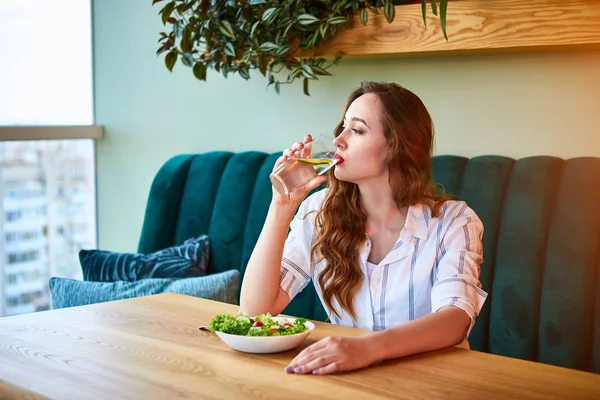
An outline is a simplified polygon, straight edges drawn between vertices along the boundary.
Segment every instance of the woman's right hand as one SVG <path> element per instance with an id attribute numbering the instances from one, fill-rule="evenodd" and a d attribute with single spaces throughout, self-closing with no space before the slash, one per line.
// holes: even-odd
<path id="1" fill-rule="evenodd" d="M 279 204 L 288 204 L 297 206 L 305 199 L 309 192 L 322 184 L 327 180 L 327 176 L 317 176 L 303 186 L 293 191 L 288 195 L 281 194 L 273 187 L 273 202 Z M 280 165 L 291 157 L 301 157 L 306 156 L 309 149 L 304 145 L 312 141 L 311 135 L 307 135 L 302 142 L 296 142 L 289 148 L 284 150 L 282 156 L 277 159 L 275 164 L 273 170 L 277 169 Z M 297 167 L 304 167 L 313 170 L 313 166 L 306 164 Z"/>

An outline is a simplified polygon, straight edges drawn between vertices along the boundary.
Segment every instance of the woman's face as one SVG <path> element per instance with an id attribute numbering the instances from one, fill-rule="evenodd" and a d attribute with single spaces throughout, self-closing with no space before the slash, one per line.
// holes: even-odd
<path id="1" fill-rule="evenodd" d="M 385 162 L 388 149 L 381 121 L 381 105 L 377 96 L 370 93 L 361 96 L 352 102 L 345 115 L 342 132 L 334 139 L 334 143 L 337 147 L 336 155 L 344 160 L 335 166 L 335 177 L 340 180 L 358 184 L 365 181 L 380 178 L 387 178 L 388 171 Z"/>

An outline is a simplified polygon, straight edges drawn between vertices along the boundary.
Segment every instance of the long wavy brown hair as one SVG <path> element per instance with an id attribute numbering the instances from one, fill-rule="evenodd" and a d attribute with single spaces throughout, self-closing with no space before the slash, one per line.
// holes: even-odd
<path id="1" fill-rule="evenodd" d="M 352 102 L 364 94 L 373 93 L 378 97 L 382 111 L 381 120 L 389 150 L 385 159 L 389 172 L 389 183 L 393 192 L 394 199 L 399 209 L 412 205 L 422 204 L 430 208 L 433 217 L 437 217 L 444 202 L 447 198 L 441 189 L 433 184 L 431 174 L 431 162 L 434 134 L 433 123 L 429 113 L 419 97 L 410 91 L 394 83 L 365 82 L 349 95 L 343 114 L 344 116 Z M 358 186 L 353 183 L 337 180 L 330 169 L 329 176 L 329 188 L 321 208 L 316 215 L 317 233 L 312 248 L 313 265 L 326 259 L 326 267 L 319 276 L 318 280 L 326 307 L 341 319 L 340 312 L 331 305 L 334 297 L 343 309 L 356 321 L 354 299 L 364 278 L 359 265 L 359 249 L 365 241 L 365 226 L 367 215 L 361 205 Z M 343 131 L 343 117 L 333 133 L 336 137 Z"/>

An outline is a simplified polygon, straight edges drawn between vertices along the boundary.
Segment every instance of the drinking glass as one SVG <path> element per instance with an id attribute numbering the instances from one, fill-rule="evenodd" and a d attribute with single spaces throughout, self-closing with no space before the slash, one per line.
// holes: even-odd
<path id="1" fill-rule="evenodd" d="M 309 142 L 304 144 L 304 148 L 299 151 L 300 155 L 293 156 L 289 158 L 277 167 L 270 175 L 270 179 L 274 188 L 280 193 L 287 195 L 311 181 L 315 177 L 324 174 L 336 164 L 338 160 L 334 156 L 336 148 L 331 137 L 321 135 Z"/>

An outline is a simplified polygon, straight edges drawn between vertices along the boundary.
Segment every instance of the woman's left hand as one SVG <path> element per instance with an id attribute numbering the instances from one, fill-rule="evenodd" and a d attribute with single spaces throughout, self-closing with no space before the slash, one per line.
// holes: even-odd
<path id="1" fill-rule="evenodd" d="M 317 342 L 300 352 L 285 369 L 286 372 L 291 373 L 303 374 L 310 373 L 319 375 L 342 371 L 348 371 L 366 367 L 377 361 L 377 357 L 374 351 L 373 346 L 372 339 L 367 336 L 362 337 L 328 337 Z"/>

